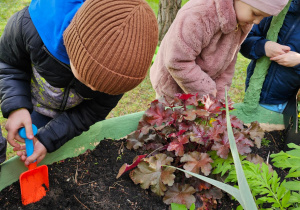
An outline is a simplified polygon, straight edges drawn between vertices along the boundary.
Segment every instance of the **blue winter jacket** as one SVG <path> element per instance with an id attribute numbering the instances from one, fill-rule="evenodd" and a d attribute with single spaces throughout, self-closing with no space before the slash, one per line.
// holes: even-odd
<path id="1" fill-rule="evenodd" d="M 69 58 L 66 51 L 65 47 L 63 43 L 63 33 L 70 23 L 74 16 L 77 11 L 86 0 L 32 0 L 29 7 L 29 11 L 32 21 L 48 51 L 58 59 L 66 64 L 70 64 Z"/>
<path id="2" fill-rule="evenodd" d="M 295 96 L 300 86 L 300 65 L 292 67 L 284 67 L 272 61 L 270 66 L 261 91 L 260 100 L 260 104 L 282 104 L 288 101 L 290 98 Z M 259 25 L 254 25 L 250 33 L 241 46 L 240 52 L 246 57 L 252 60 L 247 69 L 246 88 L 248 87 L 250 78 L 252 75 L 256 64 L 256 60 L 265 55 L 265 51 L 264 46 L 267 41 L 266 36 L 271 23 L 272 17 L 268 17 L 263 19 Z M 277 42 L 280 44 L 289 46 L 291 50 L 300 53 L 300 0 L 293 0 L 279 33 Z"/>
<path id="3" fill-rule="evenodd" d="M 63 98 L 59 107 L 55 111 L 60 112 L 60 114 L 43 127 L 39 128 L 36 137 L 46 148 L 49 153 L 58 149 L 68 141 L 88 130 L 93 125 L 97 122 L 104 120 L 111 110 L 116 106 L 122 95 L 111 95 L 101 92 L 92 90 L 74 77 L 70 67 L 57 59 L 53 54 L 49 53 L 48 46 L 46 47 L 37 31 L 29 14 L 28 7 L 25 8 L 15 13 L 8 21 L 0 38 L 0 86 L 1 112 L 6 119 L 12 111 L 22 108 L 26 108 L 31 113 L 33 109 L 31 86 L 31 82 L 33 73 L 32 66 L 42 78 L 41 87 L 46 82 L 53 87 L 58 88 L 63 92 Z M 73 97 L 71 89 L 80 95 L 84 100 L 79 104 L 71 108 L 66 107 L 69 98 Z M 3 146 L 0 139 L 0 163 L 1 161 L 1 155 Z M 66 1 L 68 0 L 46 0 L 53 2 Z M 55 29 L 51 24 L 47 27 Z M 54 39 L 53 43 L 58 40 L 63 39 Z M 44 2 L 45 0 L 40 0 L 40 2 Z"/>

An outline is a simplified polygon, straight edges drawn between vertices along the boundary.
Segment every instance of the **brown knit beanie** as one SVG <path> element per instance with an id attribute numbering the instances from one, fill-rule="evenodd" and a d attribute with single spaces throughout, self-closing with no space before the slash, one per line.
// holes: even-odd
<path id="1" fill-rule="evenodd" d="M 154 13 L 150 6 L 143 0 L 87 0 L 78 10 L 70 24 L 64 32 L 64 43 L 71 62 L 82 79 L 87 83 L 101 92 L 113 95 L 124 93 L 132 89 L 142 82 L 146 75 L 156 48 L 158 41 L 158 27 L 156 18 Z"/>

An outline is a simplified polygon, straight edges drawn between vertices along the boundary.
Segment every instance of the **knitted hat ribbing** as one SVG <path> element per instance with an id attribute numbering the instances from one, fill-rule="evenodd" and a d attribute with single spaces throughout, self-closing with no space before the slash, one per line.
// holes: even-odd
<path id="1" fill-rule="evenodd" d="M 81 78 L 87 83 L 101 92 L 113 95 L 124 93 L 132 89 L 142 82 L 146 75 L 156 48 L 158 41 L 158 30 L 157 21 L 154 12 L 144 0 L 87 0 L 79 9 L 64 33 L 64 43 L 71 62 Z"/>
<path id="2" fill-rule="evenodd" d="M 243 2 L 251 6 L 268 14 L 274 16 L 279 14 L 284 8 L 285 7 L 289 0 L 240 0 Z"/>

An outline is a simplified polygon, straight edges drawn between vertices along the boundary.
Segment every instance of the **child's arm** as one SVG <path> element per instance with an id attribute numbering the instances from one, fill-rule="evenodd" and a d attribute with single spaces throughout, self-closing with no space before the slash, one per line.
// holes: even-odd
<path id="1" fill-rule="evenodd" d="M 67 110 L 49 122 L 46 126 L 39 128 L 36 138 L 34 138 L 35 145 L 33 154 L 29 157 L 27 157 L 25 151 L 20 151 L 26 149 L 23 147 L 15 150 L 20 157 L 23 162 L 27 165 L 31 163 L 36 159 L 38 163 L 44 158 L 47 152 L 54 152 L 67 142 L 75 137 L 80 135 L 83 131 L 87 131 L 89 127 L 99 121 L 104 120 L 111 110 L 115 107 L 122 95 L 118 95 L 114 96 L 98 92 L 94 92 L 94 99 L 84 101 L 79 105 L 71 109 Z"/>
<path id="2" fill-rule="evenodd" d="M 68 141 L 81 134 L 89 129 L 91 125 L 93 125 L 97 122 L 104 120 L 111 110 L 116 106 L 122 95 L 118 95 L 114 96 L 102 93 L 99 92 L 92 100 L 86 100 L 77 106 L 73 108 L 67 110 L 62 113 L 52 120 L 45 126 L 40 128 L 36 136 L 39 141 L 46 147 L 48 152 L 52 152 L 58 149 Z"/>
<path id="3" fill-rule="evenodd" d="M 31 101 L 30 83 L 31 73 L 31 65 L 30 56 L 25 46 L 24 40 L 22 36 L 22 28 L 26 23 L 23 22 L 23 14 L 25 10 L 23 10 L 13 15 L 9 20 L 2 35 L 0 39 L 0 88 L 1 106 L 2 114 L 6 119 L 12 111 L 22 108 L 24 108 L 31 112 L 33 108 Z"/>
<path id="4" fill-rule="evenodd" d="M 21 127 L 25 127 L 27 136 L 29 139 L 33 139 L 30 113 L 33 108 L 31 101 L 30 81 L 31 77 L 31 62 L 29 52 L 28 50 L 32 50 L 26 43 L 26 37 L 24 35 L 23 27 L 27 25 L 30 19 L 24 17 L 24 13 L 28 10 L 24 9 L 16 13 L 10 18 L 0 39 L 0 91 L 2 115 L 7 119 L 6 128 L 8 131 L 7 141 L 14 147 L 14 151 L 18 151 L 20 156 L 25 155 L 25 151 L 20 151 L 26 148 L 15 141 L 23 142 L 23 139 L 18 136 L 18 129 Z M 38 152 L 34 158 L 40 160 L 37 156 L 41 157 L 45 150 L 42 152 Z"/>
<path id="5" fill-rule="evenodd" d="M 241 47 L 240 51 L 243 56 L 249 59 L 258 59 L 261 57 L 266 55 L 265 48 L 265 43 L 270 40 L 266 40 L 266 35 L 270 25 L 272 19 L 273 18 L 269 17 L 268 18 L 264 18 L 260 23 L 259 25 L 253 25 L 253 27 L 247 37 L 242 44 Z"/>

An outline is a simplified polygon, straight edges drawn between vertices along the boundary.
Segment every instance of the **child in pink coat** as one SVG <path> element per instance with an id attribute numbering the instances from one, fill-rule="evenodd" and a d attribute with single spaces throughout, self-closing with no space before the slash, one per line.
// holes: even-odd
<path id="1" fill-rule="evenodd" d="M 189 93 L 202 95 L 211 94 L 220 99 L 224 98 L 225 92 L 225 86 L 230 87 L 235 69 L 235 65 L 240 46 L 244 40 L 254 24 L 258 24 L 264 17 L 276 15 L 283 9 L 289 0 L 190 0 L 181 8 L 172 24 L 161 43 L 160 48 L 153 65 L 150 70 L 150 77 L 152 85 L 156 92 L 157 97 L 165 96 L 167 100 L 171 100 L 175 93 Z"/>

